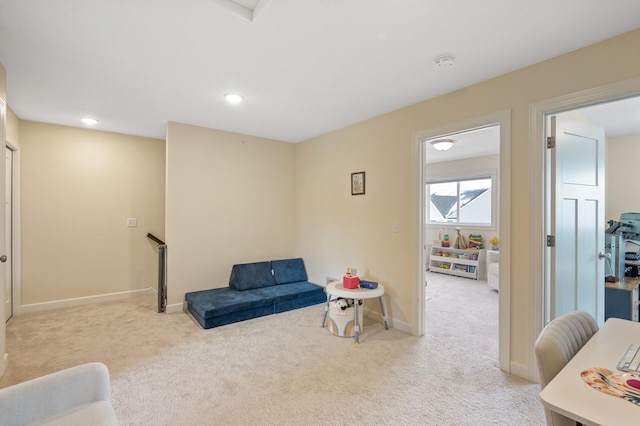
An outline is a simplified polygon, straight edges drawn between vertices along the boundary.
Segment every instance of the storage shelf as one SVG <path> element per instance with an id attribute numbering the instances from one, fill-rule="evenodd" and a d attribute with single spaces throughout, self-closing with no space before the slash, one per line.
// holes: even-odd
<path id="1" fill-rule="evenodd" d="M 435 272 L 447 274 L 459 276 L 476 279 L 476 274 L 462 271 L 454 270 L 432 266 L 430 268 L 431 272 Z"/>
<path id="2" fill-rule="evenodd" d="M 474 279 L 483 279 L 485 274 L 484 269 L 485 260 L 484 262 L 485 250 L 467 250 L 442 247 L 432 247 L 430 257 L 429 269 L 433 272 L 446 274 Z"/>
<path id="3" fill-rule="evenodd" d="M 456 258 L 441 256 L 431 255 L 431 260 L 441 262 L 453 263 L 458 264 L 473 266 L 477 266 L 478 265 L 478 261 L 477 260 L 473 260 Z"/>

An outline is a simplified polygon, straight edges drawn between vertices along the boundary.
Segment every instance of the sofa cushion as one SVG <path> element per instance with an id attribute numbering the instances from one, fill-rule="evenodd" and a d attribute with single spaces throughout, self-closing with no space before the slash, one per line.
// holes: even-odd
<path id="1" fill-rule="evenodd" d="M 197 322 L 205 329 L 226 325 L 259 317 L 274 314 L 274 306 L 270 305 L 257 308 L 239 311 L 225 315 L 217 316 L 206 319 L 202 318 L 196 311 L 192 309 L 192 305 L 188 305 L 188 311 Z"/>
<path id="2" fill-rule="evenodd" d="M 285 284 L 305 281 L 308 279 L 303 261 L 301 258 L 293 258 L 295 259 L 275 260 L 270 262 L 273 269 L 273 273 L 275 281 L 275 284 Z"/>
<path id="3" fill-rule="evenodd" d="M 274 313 L 278 313 L 290 310 L 326 302 L 326 296 L 323 288 L 319 286 L 305 281 L 293 283 L 260 289 L 255 291 L 263 294 L 265 298 L 269 298 L 273 300 L 274 308 Z"/>
<path id="4" fill-rule="evenodd" d="M 190 310 L 196 312 L 201 318 L 206 320 L 211 318 L 248 310 L 271 306 L 273 303 L 273 297 L 257 291 L 258 290 L 241 292 L 229 287 L 193 292 L 185 294 L 185 299 Z"/>
<path id="5" fill-rule="evenodd" d="M 256 263 L 239 264 L 233 265 L 229 283 L 230 287 L 240 291 L 265 287 L 276 285 L 275 283 L 271 268 L 271 262 L 254 262 Z"/>
<path id="6" fill-rule="evenodd" d="M 263 298 L 272 300 L 275 303 L 285 300 L 293 299 L 304 296 L 305 294 L 318 292 L 324 294 L 323 288 L 319 286 L 305 281 L 299 282 L 265 288 L 259 290 L 255 290 L 255 292 L 261 294 Z"/>

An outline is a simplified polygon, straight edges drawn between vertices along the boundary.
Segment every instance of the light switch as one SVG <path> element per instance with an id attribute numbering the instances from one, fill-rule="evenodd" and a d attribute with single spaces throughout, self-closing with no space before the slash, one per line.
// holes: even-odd
<path id="1" fill-rule="evenodd" d="M 393 233 L 398 233 L 399 231 L 399 224 L 398 220 L 393 220 L 392 225 L 392 229 Z"/>
<path id="2" fill-rule="evenodd" d="M 127 227 L 137 227 L 137 218 L 127 218 Z"/>

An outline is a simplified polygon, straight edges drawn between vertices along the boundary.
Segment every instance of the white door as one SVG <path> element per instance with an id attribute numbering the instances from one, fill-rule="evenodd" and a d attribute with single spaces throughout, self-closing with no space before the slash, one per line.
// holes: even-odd
<path id="1" fill-rule="evenodd" d="M 551 194 L 551 235 L 555 237 L 555 247 L 551 247 L 550 260 L 550 319 L 571 311 L 584 310 L 592 314 L 599 324 L 604 323 L 604 262 L 599 257 L 600 253 L 604 253 L 604 153 L 605 133 L 603 128 L 558 117 L 551 117 L 551 136 L 555 142 L 555 147 L 550 149 L 551 161 L 550 186 Z"/>
<path id="2" fill-rule="evenodd" d="M 8 258 L 5 264 L 5 295 L 4 299 L 5 307 L 5 321 L 7 321 L 13 316 L 13 283 L 12 262 L 10 256 L 12 252 L 12 199 L 13 151 L 7 147 L 5 150 L 5 235 L 5 252 Z"/>

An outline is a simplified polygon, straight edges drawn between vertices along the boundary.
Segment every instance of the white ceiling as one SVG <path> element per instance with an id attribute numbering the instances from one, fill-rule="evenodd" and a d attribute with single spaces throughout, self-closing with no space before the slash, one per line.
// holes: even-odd
<path id="1" fill-rule="evenodd" d="M 586 107 L 577 110 L 593 124 L 604 127 L 607 137 L 613 138 L 635 134 L 640 134 L 640 96 Z"/>
<path id="2" fill-rule="evenodd" d="M 430 164 L 491 155 L 497 155 L 500 151 L 500 126 L 496 125 L 453 134 L 445 137 L 455 141 L 454 146 L 450 149 L 446 151 L 438 151 L 428 143 L 425 150 L 425 163 Z M 427 143 L 442 138 L 437 136 L 436 138 L 428 139 Z"/>
<path id="3" fill-rule="evenodd" d="M 594 43 L 640 27 L 640 0 L 544 0 L 532 1 L 494 0 L 488 1 L 465 0 L 109 0 L 0 0 L 0 60 L 8 73 L 8 104 L 21 119 L 81 127 L 80 116 L 98 117 L 97 129 L 164 139 L 167 120 L 292 142 L 297 142 L 488 79 Z M 223 93 L 236 90 L 245 96 L 247 101 L 234 107 L 224 103 Z M 433 60 L 444 53 L 456 57 L 454 66 L 440 69 Z"/>

